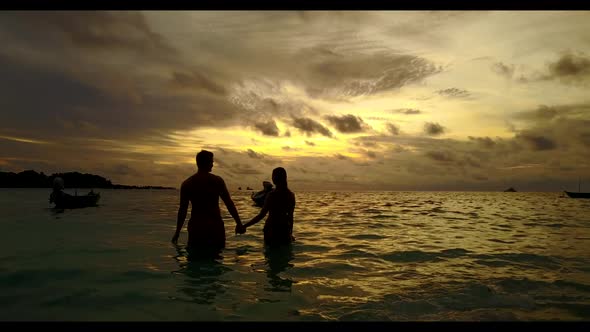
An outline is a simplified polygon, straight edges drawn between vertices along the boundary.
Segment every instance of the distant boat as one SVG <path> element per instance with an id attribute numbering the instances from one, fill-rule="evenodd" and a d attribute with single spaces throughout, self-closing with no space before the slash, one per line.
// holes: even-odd
<path id="1" fill-rule="evenodd" d="M 512 187 L 509 188 L 503 191 L 506 192 L 518 192 Z"/>
<path id="2" fill-rule="evenodd" d="M 54 197 L 49 201 L 55 203 L 55 208 L 62 209 L 69 209 L 82 208 L 87 207 L 96 206 L 100 198 L 100 193 L 95 193 L 92 191 L 85 195 L 75 196 L 64 193 L 63 192 L 61 196 Z"/>
<path id="3" fill-rule="evenodd" d="M 566 195 L 570 197 L 571 198 L 590 198 L 590 193 L 584 192 L 574 192 L 564 191 Z"/>
<path id="4" fill-rule="evenodd" d="M 581 182 L 579 178 L 578 180 L 578 192 L 574 192 L 564 191 L 566 195 L 570 197 L 571 198 L 590 198 L 590 193 L 584 192 L 580 192 L 581 186 Z"/>

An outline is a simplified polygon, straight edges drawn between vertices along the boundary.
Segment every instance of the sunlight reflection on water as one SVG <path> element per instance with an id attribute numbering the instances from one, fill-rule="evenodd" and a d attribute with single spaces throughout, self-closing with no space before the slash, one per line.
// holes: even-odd
<path id="1" fill-rule="evenodd" d="M 0 265 L 1 303 L 5 309 L 0 315 L 3 320 L 396 320 L 590 320 L 590 256 L 588 252 L 590 201 L 561 198 L 559 193 L 385 192 L 297 192 L 294 233 L 296 242 L 284 251 L 267 251 L 262 244 L 262 222 L 243 235 L 233 235 L 234 223 L 222 205 L 227 234 L 227 248 L 214 260 L 191 260 L 182 244 L 187 240 L 185 230 L 176 249 L 169 241 L 175 228 L 178 191 L 103 190 L 99 207 L 54 213 L 46 205 L 47 191 L 36 189 L 4 190 L 0 191 L 0 207 L 3 212 Z M 259 211 L 249 200 L 249 191 L 233 192 L 233 198 L 243 220 L 247 221 Z"/>

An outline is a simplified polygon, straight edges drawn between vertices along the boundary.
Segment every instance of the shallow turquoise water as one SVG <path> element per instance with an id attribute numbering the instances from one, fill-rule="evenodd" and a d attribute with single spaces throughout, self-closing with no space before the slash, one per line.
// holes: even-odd
<path id="1" fill-rule="evenodd" d="M 257 321 L 384 320 L 589 320 L 590 314 L 590 201 L 562 198 L 560 193 L 388 192 L 297 192 L 294 233 L 297 239 L 291 249 L 280 252 L 266 252 L 262 244 L 262 222 L 250 228 L 245 235 L 233 235 L 234 222 L 222 205 L 227 234 L 227 246 L 220 259 L 213 261 L 188 261 L 185 249 L 186 230 L 182 234 L 177 248 L 169 242 L 175 227 L 178 198 L 178 191 L 102 190 L 101 206 L 55 213 L 47 202 L 49 191 L 44 189 L 0 189 L 0 320 L 132 320 L 234 320 Z M 232 194 L 243 220 L 247 221 L 258 212 L 244 190 Z"/>

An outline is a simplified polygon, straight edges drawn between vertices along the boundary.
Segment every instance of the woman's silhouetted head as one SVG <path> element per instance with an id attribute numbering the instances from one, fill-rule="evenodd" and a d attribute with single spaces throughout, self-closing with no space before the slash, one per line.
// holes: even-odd
<path id="1" fill-rule="evenodd" d="M 273 170 L 272 175 L 272 179 L 274 183 L 277 187 L 287 187 L 287 173 L 285 169 L 281 167 L 278 167 Z"/>

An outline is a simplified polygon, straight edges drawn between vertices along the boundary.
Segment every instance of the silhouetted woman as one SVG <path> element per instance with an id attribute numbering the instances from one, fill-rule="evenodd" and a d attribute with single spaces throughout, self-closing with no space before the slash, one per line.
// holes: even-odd
<path id="1" fill-rule="evenodd" d="M 292 236 L 293 226 L 293 216 L 295 205 L 295 195 L 289 189 L 287 183 L 287 174 L 285 168 L 280 167 L 273 169 L 272 180 L 276 188 L 267 195 L 263 206 L 259 214 L 243 226 L 247 228 L 257 223 L 269 213 L 269 217 L 266 220 L 263 230 L 265 244 L 272 246 L 288 244 L 295 240 Z"/>

